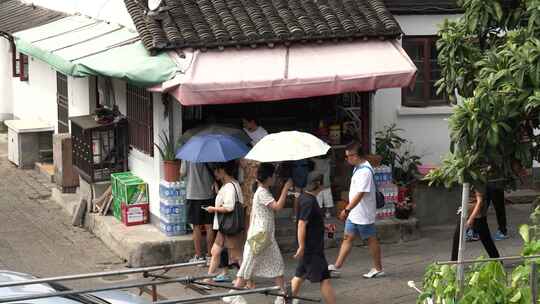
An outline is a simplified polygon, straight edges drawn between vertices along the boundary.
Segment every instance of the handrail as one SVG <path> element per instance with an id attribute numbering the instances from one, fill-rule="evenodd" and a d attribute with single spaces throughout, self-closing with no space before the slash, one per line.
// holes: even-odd
<path id="1" fill-rule="evenodd" d="M 40 278 L 23 281 L 9 282 L 0 283 L 0 288 L 6 287 L 21 286 L 26 285 L 39 284 L 62 281 L 68 281 L 86 279 L 92 278 L 114 276 L 119 275 L 139 273 L 146 273 L 154 271 L 163 270 L 167 270 L 177 268 L 199 265 L 207 263 L 204 260 L 199 262 L 195 262 L 174 264 L 167 265 L 146 267 L 140 268 L 134 268 L 123 270 L 118 270 L 74 275 L 61 276 L 46 278 Z"/>

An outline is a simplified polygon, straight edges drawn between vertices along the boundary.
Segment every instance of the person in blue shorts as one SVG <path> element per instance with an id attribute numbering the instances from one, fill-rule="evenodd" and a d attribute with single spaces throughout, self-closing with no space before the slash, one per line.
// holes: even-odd
<path id="1" fill-rule="evenodd" d="M 334 276 L 339 276 L 339 271 L 352 249 L 354 239 L 359 237 L 367 241 L 369 250 L 373 260 L 374 267 L 367 273 L 362 276 L 368 279 L 379 277 L 384 275 L 381 259 L 381 250 L 379 242 L 376 236 L 375 220 L 376 218 L 376 188 L 373 176 L 373 169 L 367 160 L 360 143 L 354 142 L 346 146 L 345 156 L 349 164 L 354 167 L 349 192 L 349 202 L 339 216 L 340 219 L 345 221 L 345 229 L 344 238 L 336 262 L 328 267 Z"/>

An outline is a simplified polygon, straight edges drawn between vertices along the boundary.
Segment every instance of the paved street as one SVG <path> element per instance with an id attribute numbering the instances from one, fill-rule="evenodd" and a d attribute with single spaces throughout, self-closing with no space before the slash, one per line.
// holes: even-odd
<path id="1" fill-rule="evenodd" d="M 33 171 L 18 170 L 6 159 L 5 136 L 0 134 L 0 176 L 4 177 L 0 183 L 0 268 L 31 273 L 41 276 L 46 276 L 116 269 L 124 267 L 121 260 L 117 257 L 92 235 L 83 229 L 71 227 L 71 219 L 53 202 L 48 199 L 51 185 Z M 422 239 L 412 242 L 383 246 L 384 264 L 387 277 L 374 280 L 363 280 L 360 275 L 370 268 L 370 259 L 366 248 L 355 248 L 343 272 L 343 278 L 332 280 L 337 292 L 338 303 L 415 303 L 415 294 L 405 285 L 408 280 L 420 281 L 426 265 L 435 260 L 446 260 L 449 255 L 450 240 L 454 227 L 448 226 L 422 228 Z M 527 221 L 530 205 L 509 205 L 508 210 L 512 239 L 497 243 L 502 255 L 513 255 L 519 252 L 521 243 L 517 235 L 517 228 L 519 224 Z M 171 285 L 166 287 L 160 287 L 158 292 L 169 298 L 180 298 L 196 296 L 194 292 L 185 290 L 177 285 Z M 475 257 L 483 253 L 480 242 L 467 244 L 467 257 Z M 179 275 L 191 275 L 203 273 L 207 269 L 195 267 L 174 272 Z M 305 284 L 305 295 L 318 296 L 318 286 L 314 284 Z M 86 282 L 71 282 L 69 286 L 96 285 L 106 283 L 100 279 Z M 288 278 L 292 275 L 295 263 L 290 254 L 286 257 Z M 261 296 L 250 296 L 250 303 L 271 303 L 271 299 L 265 299 Z M 330 262 L 335 259 L 338 250 L 334 249 L 327 252 Z M 494 214 L 490 213 L 491 227 L 495 230 Z M 259 283 L 259 287 L 270 283 L 264 281 Z"/>

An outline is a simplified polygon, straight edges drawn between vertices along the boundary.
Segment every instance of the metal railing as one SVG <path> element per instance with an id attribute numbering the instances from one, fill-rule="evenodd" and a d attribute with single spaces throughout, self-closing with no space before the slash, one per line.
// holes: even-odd
<path id="1" fill-rule="evenodd" d="M 246 290 L 230 286 L 201 282 L 199 280 L 213 278 L 213 275 L 208 275 L 177 277 L 166 276 L 162 274 L 157 274 L 151 273 L 157 271 L 164 271 L 164 273 L 174 269 L 205 264 L 205 260 L 200 262 L 184 263 L 167 265 L 100 272 L 43 278 L 38 278 L 22 281 L 6 282 L 0 283 L 0 288 L 53 283 L 63 281 L 71 281 L 131 274 L 141 273 L 144 278 L 154 278 L 150 281 L 134 282 L 93 288 L 70 290 L 64 290 L 11 297 L 0 297 L 0 303 L 17 302 L 39 299 L 59 297 L 65 297 L 92 293 L 104 291 L 121 290 L 133 288 L 139 288 L 141 292 L 145 291 L 151 294 L 153 303 L 158 304 L 193 303 L 203 303 L 226 297 L 251 294 L 261 294 L 273 296 L 283 296 L 286 300 L 293 299 L 298 299 L 310 302 L 320 302 L 320 299 L 315 299 L 302 297 L 298 297 L 278 292 L 280 286 L 273 286 Z M 180 299 L 166 299 L 157 293 L 157 285 L 179 283 L 202 294 L 196 298 Z M 208 294 L 196 286 L 210 286 L 233 290 L 225 293 Z M 147 291 L 146 286 L 152 286 L 151 291 Z"/>

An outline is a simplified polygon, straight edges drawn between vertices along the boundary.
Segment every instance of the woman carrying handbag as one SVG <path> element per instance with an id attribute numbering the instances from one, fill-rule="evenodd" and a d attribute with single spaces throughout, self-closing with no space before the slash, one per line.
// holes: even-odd
<path id="1" fill-rule="evenodd" d="M 235 283 L 235 287 L 240 288 L 244 287 L 248 281 L 252 280 L 254 276 L 269 278 L 275 278 L 276 285 L 280 286 L 285 293 L 284 268 L 283 258 L 275 238 L 275 221 L 274 216 L 275 212 L 280 210 L 284 207 L 289 189 L 294 185 L 290 178 L 282 188 L 279 199 L 276 201 L 270 192 L 270 188 L 273 183 L 274 170 L 274 166 L 268 163 L 262 163 L 259 167 L 257 173 L 257 179 L 258 187 L 253 197 L 253 201 L 251 215 L 250 224 L 244 249 L 243 262 L 237 274 L 237 279 Z M 232 296 L 223 298 L 224 303 L 242 304 L 246 302 L 242 296 Z M 284 304 L 286 300 L 282 297 L 276 297 L 275 304 Z M 251 283 L 249 287 L 254 287 Z"/>
<path id="2" fill-rule="evenodd" d="M 244 218 L 244 206 L 243 197 L 239 183 L 233 178 L 236 165 L 234 161 L 225 163 L 217 163 L 213 165 L 213 172 L 216 179 L 220 181 L 222 185 L 217 194 L 214 207 L 208 207 L 207 211 L 214 214 L 213 229 L 218 231 L 211 251 L 211 261 L 209 267 L 208 274 L 215 275 L 220 262 L 220 256 L 225 247 L 228 249 L 229 257 L 229 264 L 236 263 L 241 264 L 242 250 L 244 242 Z"/>

